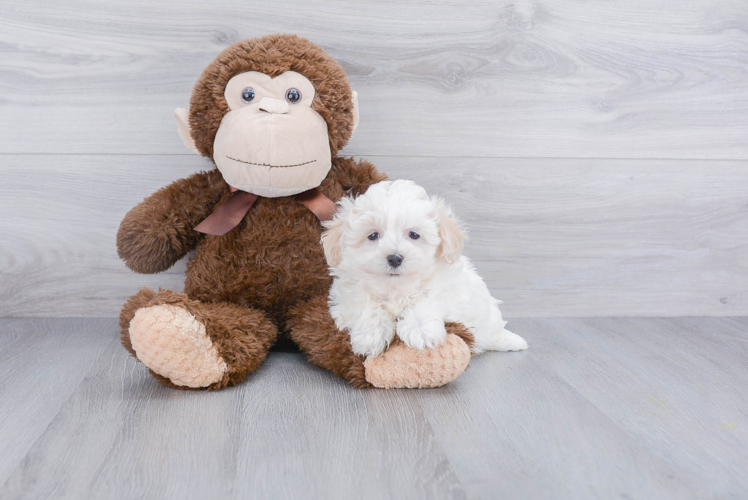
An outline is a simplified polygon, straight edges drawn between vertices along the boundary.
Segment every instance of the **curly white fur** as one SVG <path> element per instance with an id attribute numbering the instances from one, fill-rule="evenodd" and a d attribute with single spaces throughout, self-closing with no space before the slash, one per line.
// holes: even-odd
<path id="1" fill-rule="evenodd" d="M 475 336 L 474 354 L 488 350 L 511 351 L 527 349 L 527 343 L 519 336 L 507 330 L 498 305 L 468 259 L 461 255 L 465 234 L 450 208 L 440 199 L 428 196 L 425 190 L 411 181 L 400 180 L 382 182 L 371 186 L 365 194 L 355 199 L 343 198 L 334 220 L 325 223 L 327 230 L 321 238 L 334 280 L 329 297 L 330 312 L 338 327 L 349 331 L 354 352 L 368 357 L 383 353 L 396 334 L 408 345 L 416 349 L 435 348 L 446 340 L 445 322 L 460 322 L 469 328 Z M 395 266 L 398 256 L 403 260 Z"/>

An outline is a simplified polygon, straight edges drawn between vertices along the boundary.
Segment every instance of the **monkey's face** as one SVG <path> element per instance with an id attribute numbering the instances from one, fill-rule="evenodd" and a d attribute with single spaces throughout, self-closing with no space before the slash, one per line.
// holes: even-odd
<path id="1" fill-rule="evenodd" d="M 315 94 L 315 88 L 307 78 L 296 72 L 288 71 L 274 78 L 260 72 L 250 71 L 235 76 L 226 84 L 224 96 L 230 110 L 222 119 L 213 144 L 213 160 L 230 186 L 264 197 L 277 197 L 294 195 L 320 185 L 331 168 L 331 152 L 326 121 L 311 107 Z"/>

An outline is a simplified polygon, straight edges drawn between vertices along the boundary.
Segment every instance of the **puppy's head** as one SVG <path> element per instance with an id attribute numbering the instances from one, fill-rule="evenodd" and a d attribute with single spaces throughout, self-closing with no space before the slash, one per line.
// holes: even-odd
<path id="1" fill-rule="evenodd" d="M 459 258 L 466 235 L 448 205 L 436 197 L 429 197 L 425 190 L 411 181 L 399 180 L 381 182 L 370 187 L 366 193 L 352 200 L 345 198 L 340 201 L 339 208 L 333 220 L 325 223 L 326 231 L 321 238 L 328 263 L 338 274 L 343 273 L 363 279 L 384 281 L 411 278 L 425 279 L 433 272 L 435 264 L 441 260 L 451 264 Z"/>

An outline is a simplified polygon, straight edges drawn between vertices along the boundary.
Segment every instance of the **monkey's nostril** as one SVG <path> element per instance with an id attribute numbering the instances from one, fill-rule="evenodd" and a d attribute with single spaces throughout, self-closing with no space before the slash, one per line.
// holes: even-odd
<path id="1" fill-rule="evenodd" d="M 289 112 L 289 106 L 288 102 L 277 99 L 270 98 L 264 97 L 266 98 L 261 99 L 258 106 L 259 110 L 270 113 L 277 114 L 284 114 Z"/>
<path id="2" fill-rule="evenodd" d="M 398 254 L 391 254 L 386 257 L 386 259 L 388 263 L 391 267 L 396 268 L 400 266 L 403 260 L 404 259 L 402 255 Z"/>

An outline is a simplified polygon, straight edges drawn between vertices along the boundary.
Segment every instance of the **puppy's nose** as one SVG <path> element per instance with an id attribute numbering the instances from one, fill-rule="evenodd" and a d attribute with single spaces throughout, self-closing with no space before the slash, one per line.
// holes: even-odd
<path id="1" fill-rule="evenodd" d="M 387 261 L 391 267 L 396 268 L 400 266 L 403 260 L 404 259 L 402 255 L 398 254 L 391 254 L 386 257 Z"/>

